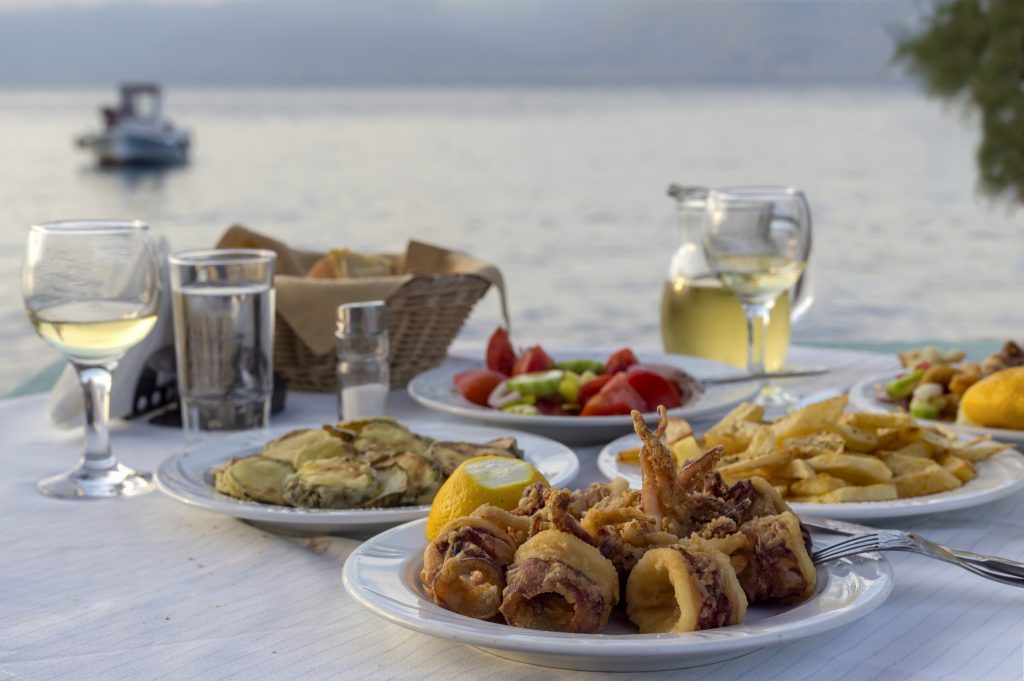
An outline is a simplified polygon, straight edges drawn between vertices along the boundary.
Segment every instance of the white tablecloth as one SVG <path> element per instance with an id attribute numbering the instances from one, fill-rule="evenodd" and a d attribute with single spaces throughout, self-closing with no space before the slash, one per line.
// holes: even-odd
<path id="1" fill-rule="evenodd" d="M 0 486 L 0 681 L 54 679 L 568 679 L 613 676 L 542 668 L 509 662 L 466 646 L 440 641 L 381 621 L 348 599 L 340 584 L 340 567 L 358 541 L 351 539 L 305 540 L 277 536 L 232 519 L 189 508 L 156 493 L 133 499 L 75 502 L 48 499 L 35 492 L 36 481 L 71 465 L 81 446 L 82 433 L 54 431 L 45 420 L 43 395 L 0 402 L 0 425 L 7 438 L 0 452 L 4 472 Z M 727 663 L 688 670 L 617 675 L 613 678 L 735 680 L 866 679 L 1021 679 L 1023 670 L 1024 592 L 972 576 L 952 566 L 914 556 L 890 554 L 898 578 L 895 590 L 885 605 L 853 625 L 790 645 L 766 649 Z M 949 545 L 1024 560 L 1024 498 L 1016 497 L 987 506 L 902 524 Z M 895 365 L 891 357 L 857 352 L 795 348 L 792 364 L 829 364 L 834 373 L 791 387 L 804 393 L 843 384 Z M 138 423 L 115 425 L 113 447 L 126 464 L 151 470 L 181 445 L 179 432 Z M 286 412 L 274 425 L 331 421 L 336 414 L 332 396 L 291 394 Z M 582 466 L 577 485 L 597 480 L 596 447 L 578 448 Z M 394 416 L 425 415 L 404 393 L 392 393 L 390 404 Z"/>

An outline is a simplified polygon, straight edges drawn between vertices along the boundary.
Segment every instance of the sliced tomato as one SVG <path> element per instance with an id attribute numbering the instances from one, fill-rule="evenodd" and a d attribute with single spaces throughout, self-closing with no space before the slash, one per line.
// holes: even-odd
<path id="1" fill-rule="evenodd" d="M 551 370 L 554 366 L 554 361 L 543 349 L 540 345 L 536 345 L 527 349 L 519 358 L 516 362 L 512 370 L 512 375 Z"/>
<path id="2" fill-rule="evenodd" d="M 623 348 L 611 354 L 606 362 L 605 369 L 605 374 L 614 374 L 625 370 L 630 366 L 638 363 L 636 356 L 629 348 Z"/>
<path id="3" fill-rule="evenodd" d="M 492 334 L 489 340 L 486 353 L 486 364 L 489 369 L 507 376 L 511 376 L 516 360 L 516 354 L 510 340 L 506 329 L 498 327 Z"/>
<path id="4" fill-rule="evenodd" d="M 628 414 L 633 410 L 645 411 L 647 406 L 643 397 L 629 384 L 628 377 L 623 373 L 617 373 L 585 404 L 581 416 L 595 416 Z"/>
<path id="5" fill-rule="evenodd" d="M 488 406 L 488 397 L 497 385 L 506 379 L 505 375 L 499 372 L 488 369 L 478 369 L 462 372 L 455 375 L 453 380 L 459 393 L 469 401 L 482 406 Z"/>
<path id="6" fill-rule="evenodd" d="M 677 384 L 675 385 L 661 374 L 646 368 L 642 365 L 637 364 L 630 367 L 626 372 L 627 381 L 631 387 L 639 393 L 646 403 L 646 411 L 655 411 L 660 404 L 669 409 L 682 406 Z"/>
<path id="7" fill-rule="evenodd" d="M 562 406 L 563 403 L 561 397 L 545 397 L 543 398 L 538 398 L 535 405 L 539 413 L 545 415 L 550 415 L 563 416 L 569 413 Z"/>
<path id="8" fill-rule="evenodd" d="M 580 405 L 585 405 L 595 395 L 611 380 L 612 376 L 607 374 L 603 374 L 581 384 L 579 391 L 577 400 Z"/>

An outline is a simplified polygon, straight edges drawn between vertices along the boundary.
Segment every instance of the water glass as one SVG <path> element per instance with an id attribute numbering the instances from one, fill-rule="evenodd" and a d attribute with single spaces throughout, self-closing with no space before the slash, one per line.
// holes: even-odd
<path id="1" fill-rule="evenodd" d="M 186 441 L 193 444 L 207 440 L 213 432 L 268 428 L 273 383 L 272 374 L 273 322 L 275 313 L 273 279 L 276 256 L 272 251 L 253 249 L 216 249 L 176 253 L 169 257 L 179 398 Z"/>

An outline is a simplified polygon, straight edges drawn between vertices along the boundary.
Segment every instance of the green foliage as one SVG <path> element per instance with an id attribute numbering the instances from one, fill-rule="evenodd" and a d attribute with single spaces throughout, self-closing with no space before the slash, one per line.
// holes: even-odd
<path id="1" fill-rule="evenodd" d="M 979 113 L 982 129 L 982 137 L 977 153 L 981 189 L 990 196 L 1012 198 L 1024 203 L 1024 0 L 938 0 L 919 31 L 905 33 L 898 37 L 894 60 L 903 64 L 923 81 L 929 94 L 948 100 L 963 102 Z"/>

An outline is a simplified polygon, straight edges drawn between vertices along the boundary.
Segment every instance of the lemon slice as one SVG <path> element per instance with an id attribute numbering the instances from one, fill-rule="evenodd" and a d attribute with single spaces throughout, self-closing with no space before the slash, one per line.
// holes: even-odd
<path id="1" fill-rule="evenodd" d="M 548 484 L 543 475 L 529 463 L 518 459 L 495 456 L 484 456 L 470 459 L 461 464 L 441 487 L 434 498 L 426 525 L 426 536 L 431 540 L 436 537 L 440 529 L 451 520 L 468 515 L 485 503 L 507 510 L 515 509 L 526 486 L 538 482 Z"/>

